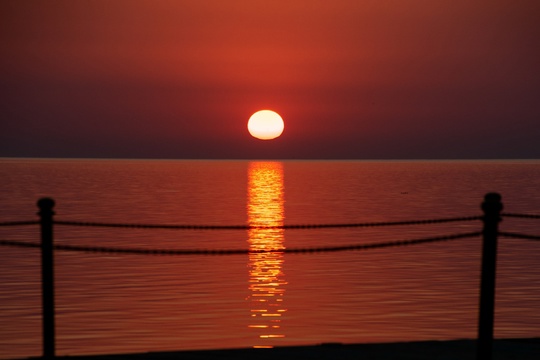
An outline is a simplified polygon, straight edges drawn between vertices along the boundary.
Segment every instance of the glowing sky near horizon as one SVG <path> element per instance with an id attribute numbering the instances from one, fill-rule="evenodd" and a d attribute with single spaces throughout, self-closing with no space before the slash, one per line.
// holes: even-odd
<path id="1" fill-rule="evenodd" d="M 65 157 L 216 158 L 540 158 L 540 70 L 540 21 L 540 2 L 535 0 L 513 1 L 356 1 L 173 1 L 13 1 L 0 2 L 0 82 L 2 118 L 0 128 L 0 156 Z M 245 132 L 245 123 L 256 110 L 271 108 L 287 119 L 287 131 L 273 142 L 258 142 Z"/>

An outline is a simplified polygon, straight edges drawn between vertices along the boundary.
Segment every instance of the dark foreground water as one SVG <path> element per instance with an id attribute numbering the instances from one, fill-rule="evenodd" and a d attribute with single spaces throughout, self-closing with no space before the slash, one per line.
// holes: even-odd
<path id="1" fill-rule="evenodd" d="M 303 254 L 280 253 L 219 256 L 156 256 L 56 251 L 57 353 L 61 355 L 242 347 L 264 347 L 331 342 L 378 342 L 470 338 L 476 337 L 481 238 L 471 238 L 438 243 L 362 251 Z M 501 192 L 507 213 L 540 213 L 540 161 L 402 161 L 398 162 L 322 161 L 255 162 L 251 161 L 157 161 L 0 159 L 0 222 L 36 219 L 36 200 L 44 195 L 55 198 L 57 220 L 160 224 L 259 225 L 378 222 L 481 215 L 480 204 L 485 192 Z M 56 244 L 172 249 L 282 249 L 357 244 L 419 238 L 480 230 L 480 221 L 441 224 L 375 228 L 286 230 L 264 229 L 223 231 L 122 229 L 56 226 L 55 237 Z M 41 353 L 40 262 L 38 250 L 3 246 L 0 250 L 0 358 L 35 356 Z M 497 287 L 495 337 L 539 337 L 540 331 L 540 243 L 533 240 L 500 239 Z M 0 227 L 0 240 L 39 241 L 38 226 Z M 540 235 L 540 221 L 504 218 L 502 230 Z"/>

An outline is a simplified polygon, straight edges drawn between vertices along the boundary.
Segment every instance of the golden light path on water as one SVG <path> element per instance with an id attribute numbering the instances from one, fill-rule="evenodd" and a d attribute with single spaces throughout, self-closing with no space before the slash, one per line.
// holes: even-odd
<path id="1" fill-rule="evenodd" d="M 286 282 L 282 267 L 284 260 L 283 252 L 278 251 L 269 253 L 249 253 L 249 290 L 250 314 L 251 320 L 248 326 L 257 336 L 257 341 L 253 347 L 258 348 L 270 348 L 274 346 L 276 341 L 286 336 L 282 328 L 282 318 L 287 310 L 283 304 Z M 248 169 L 248 198 L 247 211 L 249 224 L 256 226 L 270 226 L 283 225 L 284 215 L 284 192 L 282 164 L 277 162 L 251 162 Z M 284 229 L 250 229 L 248 239 L 250 250 L 279 250 L 284 249 Z"/>

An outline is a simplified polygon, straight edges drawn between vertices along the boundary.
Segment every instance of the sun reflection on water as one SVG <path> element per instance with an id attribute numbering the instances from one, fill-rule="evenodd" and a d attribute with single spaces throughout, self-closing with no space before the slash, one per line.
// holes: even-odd
<path id="1" fill-rule="evenodd" d="M 249 257 L 249 288 L 250 294 L 248 298 L 250 302 L 251 320 L 248 327 L 259 336 L 254 348 L 266 348 L 273 347 L 277 340 L 285 337 L 282 327 L 282 317 L 287 310 L 283 303 L 286 283 L 282 267 L 284 261 L 283 252 L 276 251 L 269 253 L 250 252 Z M 248 175 L 248 203 L 247 208 L 249 224 L 255 226 L 272 226 L 283 225 L 284 215 L 284 193 L 282 164 L 278 162 L 253 162 L 249 164 Z M 250 250 L 284 250 L 284 229 L 250 229 L 248 240 Z"/>

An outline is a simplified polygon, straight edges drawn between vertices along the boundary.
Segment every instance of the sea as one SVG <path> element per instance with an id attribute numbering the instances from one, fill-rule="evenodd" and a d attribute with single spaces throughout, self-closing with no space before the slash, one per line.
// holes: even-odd
<path id="1" fill-rule="evenodd" d="M 286 346 L 328 343 L 364 343 L 473 338 L 477 337 L 482 238 L 478 236 L 428 243 L 394 246 L 395 242 L 481 231 L 483 222 L 477 219 L 443 223 L 365 227 L 317 227 L 322 224 L 357 224 L 482 216 L 481 204 L 486 193 L 497 192 L 501 195 L 505 213 L 540 214 L 540 160 L 409 161 L 325 161 L 29 159 L 0 158 L 0 240 L 40 243 L 39 225 L 2 226 L 11 221 L 38 221 L 36 201 L 46 196 L 55 200 L 55 221 L 156 225 L 239 226 L 231 229 L 160 229 L 133 227 L 120 228 L 55 224 L 54 244 L 84 247 L 139 249 L 141 253 L 128 253 L 55 250 L 56 355 L 106 354 L 180 350 Z M 0 245 L 0 359 L 40 356 L 42 350 L 40 249 Z M 495 323 L 495 338 L 540 337 L 540 241 L 502 237 L 498 241 Z M 503 217 L 501 231 L 540 236 L 540 219 Z M 292 249 L 325 249 L 338 246 L 351 246 L 349 251 L 286 252 Z M 174 255 L 175 250 L 199 250 L 193 255 Z M 153 249 L 170 250 L 170 255 L 151 254 Z M 387 243 L 385 247 L 361 247 L 361 245 Z M 281 225 L 310 225 L 283 229 Z"/>

